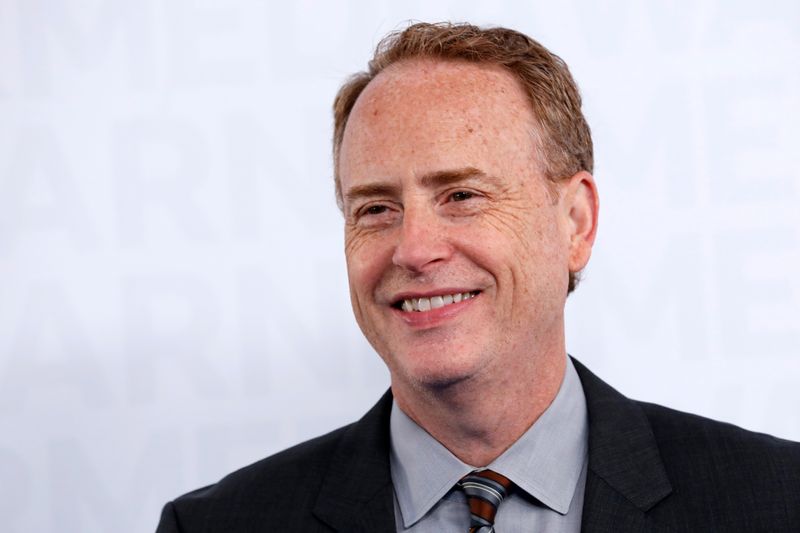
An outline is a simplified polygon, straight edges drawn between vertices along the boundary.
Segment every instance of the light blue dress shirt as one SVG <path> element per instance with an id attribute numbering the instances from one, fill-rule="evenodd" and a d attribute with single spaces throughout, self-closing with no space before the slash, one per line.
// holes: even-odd
<path id="1" fill-rule="evenodd" d="M 568 359 L 564 378 L 555 399 L 534 424 L 507 450 L 487 467 L 513 480 L 516 487 L 499 507 L 495 522 L 495 530 L 499 533 L 579 533 L 580 529 L 588 456 L 588 421 L 583 389 L 572 362 Z M 395 516 L 397 532 L 432 533 L 468 531 L 470 520 L 466 498 L 460 490 L 453 488 L 459 479 L 475 468 L 462 462 L 405 414 L 395 403 L 392 408 L 390 427 L 391 445 L 390 465 L 395 497 Z"/>

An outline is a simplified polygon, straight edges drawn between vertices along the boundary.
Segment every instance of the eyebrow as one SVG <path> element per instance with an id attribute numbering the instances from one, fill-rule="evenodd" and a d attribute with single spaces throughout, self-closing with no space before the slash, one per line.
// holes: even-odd
<path id="1" fill-rule="evenodd" d="M 498 181 L 491 177 L 481 170 L 474 167 L 465 167 L 458 169 L 449 169 L 440 171 L 436 171 L 425 175 L 420 178 L 421 185 L 428 188 L 432 188 L 455 184 L 474 179 L 493 182 Z"/>
<path id="2" fill-rule="evenodd" d="M 419 178 L 419 183 L 425 188 L 436 188 L 455 184 L 474 179 L 496 184 L 501 180 L 489 175 L 476 167 L 465 167 L 457 169 L 449 169 L 431 172 Z M 345 199 L 351 202 L 358 199 L 388 195 L 396 195 L 399 188 L 393 184 L 376 182 L 355 186 L 344 194 Z"/>
<path id="3" fill-rule="evenodd" d="M 378 196 L 392 195 L 396 194 L 398 189 L 395 185 L 380 183 L 367 183 L 367 184 L 355 186 L 348 190 L 344 195 L 345 200 L 352 202 L 352 201 L 364 198 L 368 198 Z"/>

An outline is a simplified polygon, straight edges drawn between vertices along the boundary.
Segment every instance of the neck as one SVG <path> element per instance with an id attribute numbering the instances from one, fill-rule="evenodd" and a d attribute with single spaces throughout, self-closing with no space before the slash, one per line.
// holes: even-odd
<path id="1" fill-rule="evenodd" d="M 533 357 L 526 369 L 512 368 L 498 376 L 477 376 L 444 388 L 417 386 L 412 390 L 398 385 L 393 376 L 392 390 L 399 407 L 412 419 L 464 463 L 476 467 L 485 467 L 497 458 L 530 428 L 553 401 L 562 383 L 566 365 L 566 354 L 563 348 L 550 355 Z"/>

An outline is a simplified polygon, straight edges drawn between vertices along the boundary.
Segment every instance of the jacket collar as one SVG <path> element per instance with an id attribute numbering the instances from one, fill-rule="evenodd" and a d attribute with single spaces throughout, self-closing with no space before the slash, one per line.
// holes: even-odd
<path id="1" fill-rule="evenodd" d="M 626 531 L 649 530 L 665 531 L 649 521 L 645 514 L 673 491 L 666 473 L 651 426 L 641 407 L 621 394 L 598 378 L 579 362 L 573 359 L 584 389 L 589 419 L 589 456 L 587 481 L 584 500 L 583 531 L 591 531 L 595 525 L 601 530 L 611 530 L 600 524 L 616 524 Z"/>
<path id="2" fill-rule="evenodd" d="M 332 458 L 314 508 L 314 513 L 318 518 L 338 531 L 379 533 L 396 531 L 393 495 L 389 462 L 390 447 L 389 424 L 392 401 L 391 391 L 387 391 L 374 407 L 357 422 L 346 429 Z"/>

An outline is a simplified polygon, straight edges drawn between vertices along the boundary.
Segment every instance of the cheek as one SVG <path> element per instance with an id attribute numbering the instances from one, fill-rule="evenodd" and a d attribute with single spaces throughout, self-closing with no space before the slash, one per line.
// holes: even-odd
<path id="1" fill-rule="evenodd" d="M 538 216 L 505 217 L 494 221 L 481 237 L 482 256 L 493 266 L 497 276 L 510 276 L 506 281 L 511 283 L 515 290 L 525 294 L 537 292 L 552 284 L 554 279 L 560 279 L 560 272 L 567 272 L 569 251 L 564 242 L 556 220 L 545 211 Z"/>
<path id="2" fill-rule="evenodd" d="M 347 257 L 347 268 L 351 305 L 356 321 L 362 329 L 368 328 L 369 308 L 369 304 L 375 283 L 373 273 L 374 269 L 368 261 L 365 261 L 364 256 L 348 252 Z"/>
<path id="3" fill-rule="evenodd" d="M 482 247 L 498 258 L 504 257 L 515 266 L 524 266 L 538 262 L 544 256 L 551 256 L 556 249 L 557 229 L 546 213 L 533 214 L 524 210 L 515 210 L 510 212 L 494 213 L 485 219 L 479 235 L 474 236 Z"/>
<path id="4" fill-rule="evenodd" d="M 354 232 L 345 236 L 345 251 L 348 274 L 352 295 L 368 293 L 374 288 L 391 262 L 391 251 L 387 244 L 387 239 L 382 239 L 379 235 Z"/>

